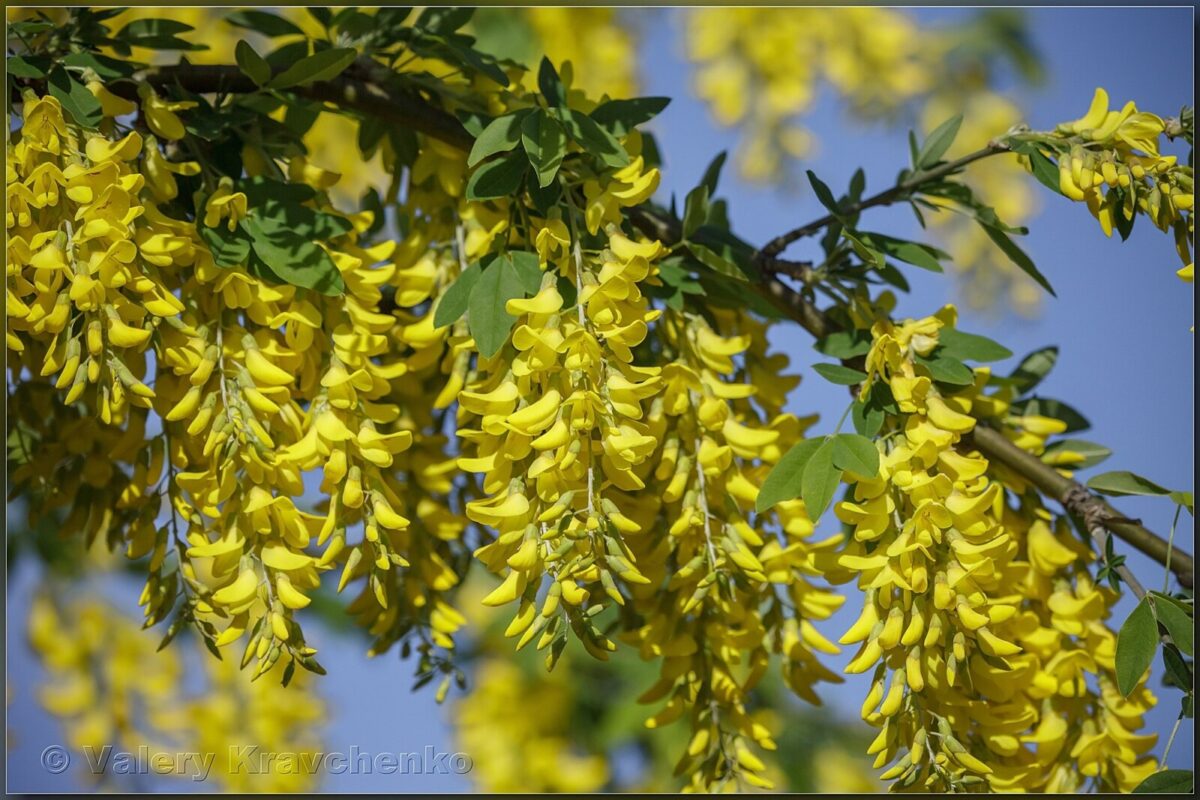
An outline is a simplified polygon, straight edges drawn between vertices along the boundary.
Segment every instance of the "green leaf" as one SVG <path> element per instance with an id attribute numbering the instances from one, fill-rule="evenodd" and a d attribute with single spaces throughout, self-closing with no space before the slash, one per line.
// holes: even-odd
<path id="1" fill-rule="evenodd" d="M 1049 461 L 1051 457 L 1055 456 L 1063 452 L 1075 453 L 1083 457 L 1081 461 L 1065 463 L 1061 466 L 1070 469 L 1085 469 L 1096 465 L 1107 459 L 1113 453 L 1110 449 L 1102 445 L 1079 439 L 1062 439 L 1054 442 L 1047 446 L 1042 456 L 1043 461 Z"/>
<path id="2" fill-rule="evenodd" d="M 225 268 L 240 266 L 245 264 L 250 251 L 250 240 L 237 232 L 230 232 L 223 222 L 216 227 L 210 227 L 198 224 L 196 228 L 200 237 L 208 247 L 217 266 Z"/>
<path id="3" fill-rule="evenodd" d="M 841 480 L 842 470 L 834 466 L 834 441 L 828 438 L 816 451 L 808 461 L 801 479 L 801 495 L 804 500 L 809 517 L 815 524 L 828 507 Z"/>
<path id="4" fill-rule="evenodd" d="M 276 14 L 258 10 L 245 10 L 232 13 L 224 17 L 227 23 L 236 27 L 252 30 L 271 37 L 294 35 L 304 36 L 303 30 L 290 21 Z"/>
<path id="5" fill-rule="evenodd" d="M 539 215 L 544 217 L 559 203 L 562 193 L 562 185 L 557 181 L 552 180 L 549 184 L 543 187 L 531 182 L 527 183 L 526 190 L 532 205 Z"/>
<path id="6" fill-rule="evenodd" d="M 484 159 L 497 153 L 510 151 L 520 143 L 522 138 L 522 122 L 531 112 L 526 109 L 496 118 L 486 126 L 476 139 L 467 159 L 467 167 L 473 167 Z"/>
<path id="7" fill-rule="evenodd" d="M 1056 194 L 1063 195 L 1059 183 L 1059 171 L 1052 161 L 1048 158 L 1035 146 L 1029 145 L 1027 149 L 1017 150 L 1028 156 L 1030 162 L 1031 172 L 1037 180 Z M 1014 146 L 1014 150 L 1018 149 Z"/>
<path id="8" fill-rule="evenodd" d="M 1180 606 L 1169 600 L 1160 600 L 1153 603 L 1156 618 L 1167 631 L 1175 645 L 1183 654 L 1190 657 L 1194 656 L 1194 628 L 1193 619 Z"/>
<path id="9" fill-rule="evenodd" d="M 322 212 L 310 207 L 286 202 L 266 201 L 258 205 L 252 207 L 251 215 L 263 233 L 271 237 L 283 237 L 296 236 L 310 240 L 326 240 L 346 234 L 352 229 L 351 223 L 345 218 L 335 214 Z"/>
<path id="10" fill-rule="evenodd" d="M 384 123 L 374 117 L 367 117 L 360 122 L 357 138 L 357 144 L 364 159 L 368 160 L 373 157 L 388 130 Z"/>
<path id="11" fill-rule="evenodd" d="M 720 151 L 709 164 L 706 169 L 700 183 L 708 189 L 708 195 L 710 198 L 715 197 L 719 179 L 722 168 L 727 158 L 727 151 Z"/>
<path id="12" fill-rule="evenodd" d="M 543 57 L 540 63 L 537 82 L 540 93 L 544 96 L 550 106 L 555 107 L 566 107 L 566 91 L 553 64 L 547 57 Z"/>
<path id="13" fill-rule="evenodd" d="M 246 194 L 250 207 L 260 211 L 263 206 L 270 204 L 297 205 L 313 199 L 316 195 L 316 191 L 306 184 L 285 182 L 259 176 L 244 178 L 238 184 L 238 190 Z"/>
<path id="14" fill-rule="evenodd" d="M 975 379 L 973 371 L 959 360 L 942 352 L 938 349 L 933 352 L 930 357 L 915 356 L 915 361 L 928 369 L 933 380 L 938 382 L 956 386 L 967 386 L 973 384 Z"/>
<path id="15" fill-rule="evenodd" d="M 910 291 L 910 287 L 907 281 L 899 270 L 888 263 L 881 267 L 877 267 L 877 272 L 882 279 L 889 284 L 905 292 Z"/>
<path id="16" fill-rule="evenodd" d="M 1164 496 L 1170 494 L 1170 490 L 1164 488 L 1147 479 L 1128 471 L 1111 471 L 1094 476 L 1088 480 L 1087 487 L 1102 494 L 1113 496 L 1140 495 L 1147 496 Z"/>
<path id="17" fill-rule="evenodd" d="M 696 242 L 688 242 L 689 252 L 703 265 L 719 274 L 743 283 L 747 281 L 747 276 L 744 270 L 735 262 L 719 254 L 713 250 Z"/>
<path id="18" fill-rule="evenodd" d="M 1053 399 L 1034 396 L 1011 404 L 1011 409 L 1014 414 L 1021 415 L 1040 415 L 1060 420 L 1068 424 L 1063 433 L 1071 433 L 1085 430 L 1090 428 L 1090 422 L 1078 411 L 1064 402 Z"/>
<path id="19" fill-rule="evenodd" d="M 606 130 L 585 114 L 564 107 L 556 109 L 556 113 L 571 138 L 590 154 L 597 157 L 606 165 L 618 168 L 627 166 L 629 162 L 628 154 L 612 134 Z"/>
<path id="20" fill-rule="evenodd" d="M 862 168 L 858 168 L 852 176 L 850 181 L 848 193 L 851 200 L 855 202 L 861 199 L 863 193 L 866 187 L 866 180 L 865 173 Z"/>
<path id="21" fill-rule="evenodd" d="M 1159 639 L 1157 624 L 1149 600 L 1143 598 L 1122 626 L 1118 636 L 1115 659 L 1117 686 L 1122 695 L 1126 697 L 1134 690 L 1150 665 L 1154 656 Z"/>
<path id="22" fill-rule="evenodd" d="M 527 295 L 536 295 L 541 288 L 542 274 L 539 257 L 536 253 L 527 251 L 508 251 L 504 257 L 508 259 Z"/>
<path id="23" fill-rule="evenodd" d="M 8 23 L 8 35 L 15 37 L 31 37 L 52 29 L 56 27 L 53 23 L 45 20 L 23 19 L 25 20 L 10 20 Z"/>
<path id="24" fill-rule="evenodd" d="M 883 253 L 865 242 L 854 232 L 847 228 L 843 228 L 840 235 L 848 241 L 864 263 L 879 270 L 883 270 L 888 266 Z"/>
<path id="25" fill-rule="evenodd" d="M 1168 495 L 1175 503 L 1184 507 L 1190 512 L 1194 513 L 1194 502 L 1193 493 L 1189 491 L 1173 491 Z"/>
<path id="26" fill-rule="evenodd" d="M 133 46 L 154 49 L 173 49 L 189 51 L 208 49 L 206 45 L 192 43 L 177 37 L 176 34 L 194 31 L 192 26 L 175 20 L 156 18 L 140 18 L 132 21 L 115 34 L 114 38 Z"/>
<path id="27" fill-rule="evenodd" d="M 917 155 L 915 161 L 917 169 L 926 169 L 936 164 L 949 149 L 957 135 L 963 119 L 961 115 L 957 115 L 945 121 L 929 134 Z"/>
<path id="28" fill-rule="evenodd" d="M 981 224 L 984 231 L 1009 259 L 1053 296 L 1056 294 L 1046 277 L 1039 271 L 1032 261 L 1006 233 L 986 224 Z"/>
<path id="29" fill-rule="evenodd" d="M 241 221 L 242 228 L 250 237 L 252 250 L 271 272 L 285 283 L 304 288 L 312 289 L 326 295 L 334 296 L 342 294 L 345 288 L 342 276 L 326 251 L 314 242 L 293 234 L 281 235 L 269 233 L 263 226 L 260 218 L 250 215 Z"/>
<path id="30" fill-rule="evenodd" d="M 813 369 L 827 380 L 835 384 L 848 386 L 859 384 L 868 377 L 866 373 L 838 364 L 818 363 L 813 365 Z"/>
<path id="31" fill-rule="evenodd" d="M 285 688 L 289 685 L 294 675 L 296 662 L 294 658 L 293 660 L 289 661 L 283 672 L 281 679 L 281 685 Z"/>
<path id="32" fill-rule="evenodd" d="M 1194 790 L 1194 774 L 1191 770 L 1171 769 L 1165 769 L 1149 776 L 1133 789 L 1131 793 L 1154 793 L 1191 794 Z"/>
<path id="33" fill-rule="evenodd" d="M 944 328 L 938 332 L 939 349 L 946 355 L 962 360 L 969 360 L 987 362 L 1002 360 L 1012 356 L 1013 352 L 987 337 L 968 333 L 953 328 Z"/>
<path id="34" fill-rule="evenodd" d="M 242 72 L 248 76 L 255 84 L 261 87 L 267 84 L 271 78 L 271 69 L 265 60 L 255 51 L 251 45 L 244 40 L 239 40 L 235 49 L 235 59 Z"/>
<path id="35" fill-rule="evenodd" d="M 950 257 L 946 253 L 930 246 L 898 239 L 881 234 L 858 232 L 865 243 L 903 262 L 931 271 L 941 273 L 943 269 L 938 259 Z"/>
<path id="36" fill-rule="evenodd" d="M 352 8 L 344 9 L 332 20 L 334 29 L 352 39 L 360 39 L 373 34 L 382 27 L 378 19 L 374 16 L 362 12 Z"/>
<path id="37" fill-rule="evenodd" d="M 465 26 L 472 18 L 477 9 L 469 7 L 427 7 L 419 16 L 414 25 L 419 28 L 438 34 L 450 34 Z"/>
<path id="38" fill-rule="evenodd" d="M 51 59 L 47 56 L 28 56 L 14 55 L 8 57 L 6 61 L 6 67 L 9 75 L 17 78 L 38 79 L 45 78 L 52 66 Z"/>
<path id="39" fill-rule="evenodd" d="M 867 479 L 877 477 L 879 469 L 879 453 L 874 443 L 863 435 L 843 433 L 833 437 L 833 465 L 841 469 L 847 470 Z"/>
<path id="40" fill-rule="evenodd" d="M 1127 196 L 1127 190 L 1120 187 L 1112 187 L 1105 198 L 1106 204 L 1109 204 L 1113 211 L 1113 218 L 1114 228 L 1118 231 L 1121 241 L 1127 241 L 1132 232 L 1133 228 L 1138 216 L 1136 206 L 1126 208 Z"/>
<path id="41" fill-rule="evenodd" d="M 615 136 L 625 136 L 639 125 L 644 124 L 662 111 L 671 102 L 669 97 L 644 97 L 640 98 L 611 100 L 598 105 L 588 116 Z"/>
<path id="42" fill-rule="evenodd" d="M 270 88 L 281 89 L 307 85 L 315 82 L 331 80 L 336 77 L 353 63 L 357 57 L 357 51 L 353 48 L 335 48 L 315 53 L 296 62 L 274 78 L 269 84 Z"/>
<path id="43" fill-rule="evenodd" d="M 543 188 L 548 186 L 554 181 L 565 155 L 567 142 L 566 133 L 560 124 L 541 109 L 538 109 L 524 119 L 521 132 L 522 143 L 530 164 L 538 178 L 538 185 Z"/>
<path id="44" fill-rule="evenodd" d="M 809 181 L 819 202 L 829 211 L 835 215 L 840 213 L 835 199 L 831 191 L 827 185 L 816 176 L 812 170 L 807 170 L 806 173 Z"/>
<path id="45" fill-rule="evenodd" d="M 708 201 L 709 195 L 707 186 L 701 185 L 691 190 L 688 194 L 685 201 L 685 210 L 683 220 L 683 232 L 685 240 L 691 237 L 707 219 L 708 211 Z"/>
<path id="46" fill-rule="evenodd" d="M 873 438 L 879 434 L 886 416 L 885 412 L 866 398 L 860 397 L 853 405 L 850 416 L 854 429 L 861 435 L 868 438 Z"/>
<path id="47" fill-rule="evenodd" d="M 825 355 L 843 360 L 847 360 L 868 353 L 873 342 L 868 332 L 860 330 L 853 331 L 840 331 L 829 334 L 814 345 L 814 349 Z"/>
<path id="48" fill-rule="evenodd" d="M 1164 683 L 1168 686 L 1173 686 L 1190 694 L 1192 690 L 1193 680 L 1192 672 L 1188 664 L 1184 659 L 1177 647 L 1168 647 L 1164 646 L 1162 651 L 1165 670 Z"/>
<path id="49" fill-rule="evenodd" d="M 516 270 L 508 259 L 498 258 L 483 273 L 471 291 L 468 303 L 468 321 L 471 334 L 481 356 L 488 358 L 493 356 L 504 346 L 516 318 L 506 312 L 505 305 L 509 299 L 524 297 L 524 288 Z"/>
<path id="50" fill-rule="evenodd" d="M 435 328 L 441 328 L 456 322 L 467 311 L 469 298 L 474 287 L 481 277 L 483 273 L 480 263 L 476 261 L 469 265 L 445 291 L 440 298 L 434 316 L 433 324 Z"/>
<path id="51" fill-rule="evenodd" d="M 507 74 L 494 57 L 481 52 L 474 47 L 474 41 L 472 37 L 456 33 L 440 35 L 421 33 L 410 40 L 409 45 L 413 51 L 425 56 L 444 60 L 469 72 L 479 73 L 500 86 L 508 87 L 509 81 Z"/>
<path id="52" fill-rule="evenodd" d="M 56 67 L 50 74 L 48 82 L 50 94 L 56 98 L 71 118 L 82 127 L 94 129 L 103 118 L 102 107 L 93 94 L 82 84 L 61 67 Z"/>
<path id="53" fill-rule="evenodd" d="M 768 474 L 761 487 L 756 500 L 756 512 L 762 513 L 779 503 L 799 497 L 801 490 L 801 479 L 807 464 L 813 455 L 824 443 L 824 438 L 815 438 L 801 441 L 789 449 L 774 466 Z"/>
<path id="54" fill-rule="evenodd" d="M 472 201 L 491 199 L 509 196 L 516 192 L 529 167 L 527 158 L 520 152 L 512 152 L 500 158 L 486 162 L 475 169 L 468 182 L 466 192 L 466 199 Z"/>
<path id="55" fill-rule="evenodd" d="M 1058 357 L 1058 348 L 1054 346 L 1047 346 L 1026 355 L 1010 375 L 1013 380 L 1019 395 L 1034 389 L 1048 375 L 1055 365 Z"/>
<path id="56" fill-rule="evenodd" d="M 103 80 L 108 80 L 123 77 L 128 77 L 145 65 L 138 63 L 82 51 L 67 55 L 61 58 L 61 63 L 67 67 L 90 68 Z"/>

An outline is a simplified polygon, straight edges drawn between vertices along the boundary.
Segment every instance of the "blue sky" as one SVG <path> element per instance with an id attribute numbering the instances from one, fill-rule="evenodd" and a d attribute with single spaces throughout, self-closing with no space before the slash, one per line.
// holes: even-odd
<path id="1" fill-rule="evenodd" d="M 1170 238 L 1140 221 L 1129 243 L 1105 239 L 1085 208 L 1042 190 L 1039 212 L 1022 244 L 1058 290 L 1058 299 L 1047 298 L 1039 318 L 962 313 L 961 327 L 996 338 L 1019 356 L 1049 343 L 1060 346 L 1059 364 L 1043 386 L 1044 394 L 1066 399 L 1089 416 L 1094 428 L 1083 436 L 1111 447 L 1115 454 L 1101 469 L 1129 469 L 1175 489 L 1193 487 L 1193 308 L 1191 287 L 1176 279 L 1177 259 Z M 1164 116 L 1193 101 L 1192 66 L 1193 21 L 1191 8 L 1029 9 L 1030 27 L 1047 66 L 1044 85 L 1016 93 L 1034 129 L 1082 115 L 1096 86 L 1105 86 L 1115 103 L 1130 99 Z M 453 752 L 444 710 L 437 707 L 429 690 L 409 694 L 411 667 L 390 655 L 367 661 L 364 640 L 321 631 L 313 637 L 331 674 L 321 685 L 334 715 L 325 735 L 327 750 L 418 751 L 427 744 Z M 644 12 L 663 15 L 669 24 L 643 25 L 643 93 L 676 98 L 653 124 L 666 160 L 661 193 L 684 197 L 717 151 L 734 147 L 735 133 L 715 127 L 702 105 L 687 93 L 689 67 L 681 57 L 679 10 Z M 59 777 L 47 776 L 36 763 L 43 748 L 62 740 L 58 726 L 39 709 L 32 691 L 41 678 L 23 640 L 26 600 L 36 575 L 19 569 L 8 589 L 9 728 L 17 737 L 8 759 L 10 791 L 80 789 L 74 769 Z M 869 193 L 885 187 L 908 157 L 904 131 L 855 124 L 827 91 L 806 121 L 821 143 L 819 153 L 808 165 L 833 187 L 845 186 L 857 166 L 866 169 Z M 758 243 L 823 213 L 811 195 L 784 196 L 772 189 L 745 185 L 727 168 L 719 192 L 729 200 L 734 228 L 748 241 Z M 789 407 L 798 414 L 819 411 L 829 427 L 845 407 L 845 390 L 825 383 L 807 369 L 819 360 L 808 334 L 793 326 L 777 326 L 773 345 L 792 355 L 793 369 L 808 374 Z M 471 788 L 460 776 L 344 776 L 328 779 L 322 788 L 337 791 L 459 791 Z M 900 315 L 924 316 L 956 297 L 951 279 L 910 269 L 913 294 L 901 297 Z M 1118 508 L 1164 534 L 1171 523 L 1171 504 L 1156 499 L 1122 499 Z M 870 229 L 916 237 L 920 232 L 907 208 L 869 211 Z M 866 683 L 855 678 L 825 696 L 838 713 L 854 720 Z M 1148 725 L 1160 734 L 1159 754 L 1178 709 L 1178 694 L 1164 691 Z M 1191 768 L 1192 723 L 1186 720 L 1173 748 L 1171 766 Z M 1158 587 L 1162 569 L 1131 551 L 1128 561 L 1149 586 Z M 921 22 L 937 24 L 963 18 L 962 9 L 924 9 L 914 12 Z M 138 587 L 113 587 L 112 598 L 134 612 Z M 1176 541 L 1194 553 L 1191 519 L 1185 514 Z M 832 639 L 847 623 L 844 613 L 821 627 Z M 799 244 L 790 253 L 802 259 L 807 253 Z M 1123 602 L 1116 615 L 1122 619 L 1131 606 Z M 173 781 L 172 790 L 192 788 Z"/>

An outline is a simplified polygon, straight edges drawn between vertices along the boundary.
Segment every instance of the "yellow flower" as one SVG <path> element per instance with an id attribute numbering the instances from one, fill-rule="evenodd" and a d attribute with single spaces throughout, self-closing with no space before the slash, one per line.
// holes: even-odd
<path id="1" fill-rule="evenodd" d="M 168 141 L 183 139 L 185 133 L 184 123 L 175 112 L 197 107 L 197 103 L 193 101 L 164 101 L 149 84 L 140 84 L 138 88 L 142 109 L 149 127 L 157 135 Z"/>
<path id="2" fill-rule="evenodd" d="M 232 191 L 232 181 L 225 178 L 214 192 L 210 195 L 205 204 L 204 226 L 215 227 L 223 219 L 228 218 L 227 226 L 229 231 L 235 231 L 240 220 L 246 217 L 248 208 L 248 201 L 245 193 Z"/>

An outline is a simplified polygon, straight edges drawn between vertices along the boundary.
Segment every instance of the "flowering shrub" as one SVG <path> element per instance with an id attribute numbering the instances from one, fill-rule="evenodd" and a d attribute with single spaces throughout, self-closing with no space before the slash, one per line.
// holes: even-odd
<path id="1" fill-rule="evenodd" d="M 669 100 L 596 95 L 570 65 L 542 59 L 535 71 L 476 46 L 468 9 L 313 9 L 304 26 L 265 11 L 229 13 L 227 21 L 256 35 L 233 43 L 231 60 L 202 64 L 160 56 L 197 48 L 181 21 L 83 8 L 15 21 L 6 184 L 9 492 L 64 535 L 122 552 L 144 576 L 145 628 L 163 627 L 165 645 L 184 631 L 273 689 L 252 702 L 278 703 L 325 673 L 309 623 L 320 606 L 341 603 L 379 654 L 397 646 L 442 699 L 466 678 L 459 650 L 473 613 L 461 588 L 471 571 L 496 577 L 478 604 L 501 609 L 512 648 L 541 651 L 545 668 L 630 651 L 655 667 L 643 690 L 647 729 L 684 728 L 673 762 L 687 789 L 771 788 L 778 734 L 761 705 L 769 673 L 810 704 L 839 676 L 821 660 L 840 648 L 817 629 L 849 598 L 862 614 L 838 642 L 858 649 L 845 671 L 861 678 L 875 766 L 896 789 L 1125 790 L 1163 778 L 1142 716 L 1157 700 L 1144 681 L 1161 637 L 1171 674 L 1190 676 L 1191 557 L 1102 502 L 1098 494 L 1162 494 L 1191 511 L 1192 498 L 1128 473 L 1107 473 L 1080 487 L 1071 470 L 1098 463 L 1104 448 L 1061 435 L 1080 429 L 1078 411 L 1031 394 L 1053 360 L 1035 353 L 1008 377 L 986 366 L 1012 353 L 960 328 L 953 306 L 920 320 L 892 319 L 903 268 L 941 270 L 942 250 L 860 227 L 871 207 L 904 201 L 920 214 L 959 210 L 1005 262 L 1048 290 L 1050 281 L 1012 239 L 1021 233 L 959 178 L 973 163 L 1013 154 L 1042 184 L 1086 204 L 1105 232 L 1126 232 L 1140 214 L 1174 235 L 1191 278 L 1192 169 L 1159 152 L 1162 135 L 1191 137 L 1191 112 L 1168 121 L 1132 106 L 1110 112 L 1102 89 L 1085 118 L 1044 131 L 1014 124 L 959 152 L 961 116 L 933 126 L 892 188 L 866 198 L 861 170 L 840 197 L 810 171 L 809 182 L 828 215 L 756 248 L 730 230 L 716 161 L 679 210 L 654 203 L 663 163 L 644 126 Z M 847 412 L 834 429 L 782 410 L 800 381 L 767 333 L 790 318 L 817 337 L 817 376 L 851 388 Z M 564 745 L 560 716 L 530 725 L 544 787 L 592 789 L 606 781 L 605 763 Z M 459 719 L 462 740 L 480 743 L 521 679 L 493 653 Z M 712 19 L 696 22 L 704 88 L 728 117 L 741 118 L 722 63 L 733 46 Z M 357 159 L 379 168 L 340 192 L 343 176 L 323 167 L 319 119 L 356 129 Z M 1187 593 L 1147 593 L 1115 554 L 1111 532 L 1163 561 Z M 89 680 L 70 632 L 39 604 L 31 636 L 48 661 Z M 766 88 L 769 109 L 802 107 L 804 87 L 791 76 Z M 831 52 L 833 78 L 859 94 L 884 88 Z M 810 263 L 782 258 L 790 243 L 820 235 L 821 258 Z M 1139 595 L 1139 611 L 1120 627 L 1109 612 L 1121 590 Z M 547 754 L 567 754 L 580 772 L 567 782 L 546 766 Z M 189 723 L 208 736 L 225 718 L 200 708 Z M 488 755 L 494 788 L 513 787 L 499 754 Z M 116 625 L 116 659 L 139 647 Z M 321 714 L 311 699 L 288 711 L 298 720 Z M 865 49 L 888 30 L 862 22 Z M 562 23 L 550 12 L 532 16 L 536 31 Z M 62 701 L 51 710 L 73 719 L 83 706 Z M 130 59 L 144 48 L 159 54 L 153 67 Z M 107 726 L 102 709 L 76 725 Z"/>

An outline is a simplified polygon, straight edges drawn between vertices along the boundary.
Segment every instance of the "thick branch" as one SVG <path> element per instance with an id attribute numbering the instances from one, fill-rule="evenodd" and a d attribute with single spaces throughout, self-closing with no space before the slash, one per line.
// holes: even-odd
<path id="1" fill-rule="evenodd" d="M 417 94 L 353 77 L 360 71 L 353 68 L 331 81 L 316 82 L 302 87 L 291 87 L 284 91 L 314 100 L 332 103 L 341 107 L 353 109 L 395 126 L 411 129 L 465 150 L 472 146 L 473 137 L 453 115 L 434 106 Z M 185 65 L 155 67 L 145 71 L 138 77 L 157 88 L 178 85 L 190 92 L 199 94 L 220 93 L 250 93 L 260 88 L 236 66 L 218 65 Z M 136 85 L 128 82 L 116 82 L 111 87 L 112 92 L 136 101 Z"/>
<path id="2" fill-rule="evenodd" d="M 474 139 L 455 117 L 416 94 L 352 76 L 371 72 L 353 68 L 338 79 L 285 90 L 295 94 L 359 111 L 393 125 L 406 127 L 467 151 Z M 1137 523 L 1122 517 L 1105 501 L 1016 446 L 996 430 L 979 425 L 970 437 L 981 453 L 1017 472 L 1047 495 L 1063 503 L 1067 510 L 1088 519 L 1104 519 L 1104 527 L 1160 563 L 1167 563 L 1168 542 Z M 259 89 L 237 66 L 205 65 L 181 65 L 150 68 L 140 77 L 157 87 L 177 84 L 193 93 L 231 92 L 244 94 Z M 768 273 L 752 289 L 820 340 L 839 327 L 807 299 Z M 918 172 L 897 185 L 845 209 L 846 215 L 894 202 L 924 183 L 949 175 L 975 161 L 1009 150 L 1008 145 L 996 140 L 983 149 L 930 170 Z M 631 213 L 632 222 L 645 233 L 670 244 L 683 239 L 679 220 L 638 207 Z M 836 221 L 831 214 L 773 239 L 755 255 L 760 264 L 776 257 L 789 243 L 814 234 Z M 1193 558 L 1175 547 L 1171 554 L 1171 569 L 1185 588 L 1193 587 Z M 111 87 L 114 92 L 131 99 L 137 96 L 135 85 L 120 81 Z"/>
<path id="3" fill-rule="evenodd" d="M 1042 493 L 1059 501 L 1067 511 L 1084 520 L 1090 531 L 1095 527 L 1101 526 L 1146 555 L 1163 564 L 1167 561 L 1168 543 L 1136 521 L 1123 517 L 1112 506 L 1080 484 L 1061 475 L 1056 469 L 1016 446 L 995 429 L 979 425 L 969 436 L 982 454 L 1016 472 L 1036 486 Z M 1192 556 L 1173 546 L 1171 550 L 1170 568 L 1184 588 L 1191 588 L 1193 584 L 1194 565 Z"/>

